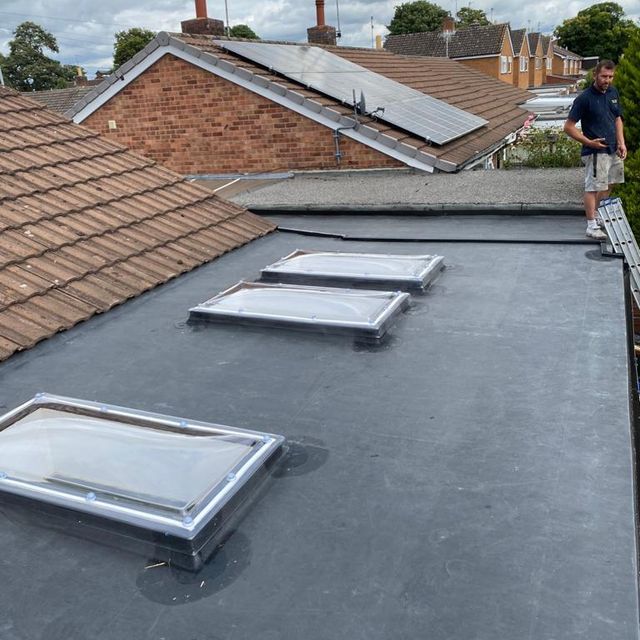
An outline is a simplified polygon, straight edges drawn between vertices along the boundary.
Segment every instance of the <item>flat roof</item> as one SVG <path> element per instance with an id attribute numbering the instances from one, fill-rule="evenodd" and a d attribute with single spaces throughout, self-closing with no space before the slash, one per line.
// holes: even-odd
<path id="1" fill-rule="evenodd" d="M 296 173 L 293 178 L 250 191 L 229 195 L 233 200 L 256 211 L 275 209 L 302 211 L 326 210 L 330 208 L 344 212 L 345 208 L 414 209 L 419 212 L 459 206 L 458 213 L 463 212 L 465 207 L 471 211 L 479 205 L 529 210 L 545 206 L 549 213 L 570 209 L 582 213 L 584 170 L 577 168 L 563 169 L 529 169 L 464 171 L 456 174 L 436 173 L 431 175 L 403 170 L 391 170 L 331 172 L 325 171 Z"/>
<path id="2" fill-rule="evenodd" d="M 281 434 L 290 442 L 290 453 L 268 489 L 216 555 L 199 573 L 189 573 L 136 555 L 1 515 L 3 634 L 18 638 L 93 638 L 101 640 L 161 638 L 236 639 L 279 638 L 454 639 L 463 638 L 629 640 L 638 638 L 637 570 L 628 349 L 622 260 L 600 257 L 598 244 L 539 244 L 472 242 L 355 242 L 274 232 L 0 363 L 0 406 L 9 409 L 41 391 Z M 256 278 L 261 268 L 297 248 L 443 254 L 448 268 L 394 325 L 382 346 L 361 346 L 344 337 L 242 327 L 187 324 L 188 308 L 241 280 Z M 532 239 L 554 227 L 557 217 L 537 217 L 538 228 L 506 215 L 483 228 L 484 241 L 499 233 Z M 357 235 L 397 236 L 393 219 L 361 216 L 341 219 Z M 405 237 L 422 237 L 425 219 L 403 220 Z"/>

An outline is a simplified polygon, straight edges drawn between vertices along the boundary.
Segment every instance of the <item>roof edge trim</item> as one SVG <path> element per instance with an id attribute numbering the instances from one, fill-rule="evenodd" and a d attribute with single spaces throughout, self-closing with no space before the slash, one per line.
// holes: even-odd
<path id="1" fill-rule="evenodd" d="M 136 56 L 138 60 L 132 64 L 134 58 L 120 68 L 98 88 L 92 98 L 90 93 L 74 111 L 65 113 L 78 125 L 164 56 L 170 54 L 285 107 L 334 131 L 340 128 L 340 134 L 397 160 L 408 166 L 432 173 L 435 168 L 449 172 L 457 171 L 457 164 L 445 161 L 400 141 L 365 124 L 358 124 L 355 119 L 344 115 L 331 108 L 322 106 L 315 100 L 306 98 L 299 93 L 247 70 L 236 66 L 230 62 L 174 38 L 163 32 L 157 37 L 166 36 L 168 40 L 166 45 L 159 46 L 153 42 Z"/>

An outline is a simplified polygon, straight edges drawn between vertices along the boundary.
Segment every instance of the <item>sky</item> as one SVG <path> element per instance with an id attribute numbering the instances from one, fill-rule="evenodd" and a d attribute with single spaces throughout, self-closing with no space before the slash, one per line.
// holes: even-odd
<path id="1" fill-rule="evenodd" d="M 53 34 L 58 41 L 60 52 L 49 56 L 66 64 L 81 65 L 92 78 L 97 69 L 106 70 L 111 68 L 115 32 L 140 26 L 155 31 L 180 31 L 180 21 L 195 17 L 195 0 L 0 0 L 0 53 L 8 54 L 8 44 L 17 25 L 27 20 L 35 22 Z M 297 42 L 306 41 L 306 28 L 315 25 L 315 0 L 226 0 L 230 25 L 247 24 L 262 38 Z M 496 22 L 510 22 L 513 28 L 525 27 L 551 34 L 556 25 L 594 3 L 581 0 L 541 0 L 525 2 L 516 0 L 436 0 L 436 4 L 453 13 L 463 5 L 482 10 Z M 341 44 L 347 46 L 371 46 L 373 35 L 385 35 L 395 9 L 404 0 L 325 0 L 326 23 L 337 26 L 337 5 L 340 13 Z M 640 0 L 617 0 L 629 18 L 640 21 Z M 207 0 L 208 16 L 225 20 L 225 0 Z"/>

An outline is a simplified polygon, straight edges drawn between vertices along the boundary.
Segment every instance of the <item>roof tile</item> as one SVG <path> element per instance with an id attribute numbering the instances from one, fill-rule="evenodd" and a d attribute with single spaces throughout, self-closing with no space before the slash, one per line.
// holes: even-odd
<path id="1" fill-rule="evenodd" d="M 53 114 L 24 96 L 0 87 L 0 360 L 78 322 L 118 304 L 272 230 L 275 226 L 169 171 Z"/>

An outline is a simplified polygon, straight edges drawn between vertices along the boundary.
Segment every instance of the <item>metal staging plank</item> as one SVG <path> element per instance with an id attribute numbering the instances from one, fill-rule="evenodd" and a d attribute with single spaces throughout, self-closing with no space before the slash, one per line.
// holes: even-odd
<path id="1" fill-rule="evenodd" d="M 601 202 L 598 212 L 603 222 L 615 253 L 623 255 L 630 269 L 631 275 L 633 296 L 637 306 L 640 307 L 640 250 L 629 224 L 620 199 L 618 198 L 613 199 L 609 198 Z"/>
<path id="2" fill-rule="evenodd" d="M 365 97 L 367 113 L 379 110 L 376 118 L 437 144 L 442 145 L 469 133 L 487 124 L 486 120 L 363 67 L 321 48 L 312 46 L 222 41 L 215 41 L 216 45 L 239 55 L 303 85 L 354 107 L 354 91 L 356 101 L 360 101 L 361 93 Z"/>

